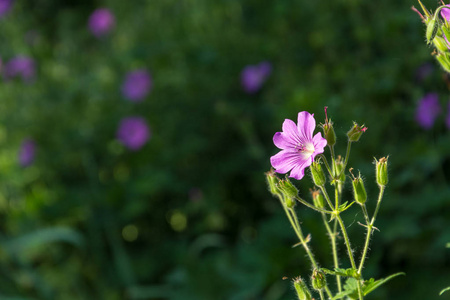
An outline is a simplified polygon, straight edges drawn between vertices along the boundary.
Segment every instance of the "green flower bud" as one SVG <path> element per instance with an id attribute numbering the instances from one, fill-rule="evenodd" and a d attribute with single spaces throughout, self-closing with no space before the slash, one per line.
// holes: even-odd
<path id="1" fill-rule="evenodd" d="M 315 207 L 322 209 L 325 207 L 324 202 L 325 204 L 324 198 L 320 191 L 318 190 L 310 190 L 312 195 L 314 206 L 315 204 Z"/>
<path id="2" fill-rule="evenodd" d="M 325 274 L 321 271 L 317 269 L 314 269 L 313 272 L 311 280 L 312 280 L 312 285 L 315 290 L 319 291 L 326 287 L 326 279 Z"/>
<path id="3" fill-rule="evenodd" d="M 344 184 L 346 179 L 345 172 L 342 171 L 344 166 L 344 164 L 342 156 L 338 155 L 338 156 L 332 169 L 333 175 L 336 178 L 339 174 L 339 178 L 337 178 L 338 189 L 339 193 L 342 193 L 343 186 Z"/>
<path id="4" fill-rule="evenodd" d="M 377 183 L 379 186 L 383 186 L 387 185 L 388 181 L 388 177 L 387 166 L 388 157 L 379 158 L 381 159 L 377 161 L 375 158 L 376 164 L 376 179 Z"/>
<path id="5" fill-rule="evenodd" d="M 434 18 L 429 19 L 427 26 L 426 33 L 426 38 L 429 45 L 434 39 L 438 31 L 439 27 L 439 22 L 436 18 L 432 17 Z"/>
<path id="6" fill-rule="evenodd" d="M 359 176 L 353 179 L 352 182 L 354 197 L 355 200 L 358 204 L 362 205 L 366 202 L 367 198 L 367 196 L 363 181 L 361 177 Z"/>
<path id="7" fill-rule="evenodd" d="M 360 138 L 361 136 L 367 129 L 368 128 L 363 125 L 361 126 L 354 122 L 353 126 L 352 127 L 348 132 L 347 135 L 350 142 L 357 142 Z"/>
<path id="8" fill-rule="evenodd" d="M 278 196 L 280 195 L 280 191 L 278 187 L 278 184 L 280 180 L 276 175 L 275 171 L 272 168 L 271 170 L 265 173 L 266 177 L 266 180 L 270 191 L 274 196 Z"/>
<path id="9" fill-rule="evenodd" d="M 307 286 L 303 280 L 299 277 L 295 278 L 294 278 L 293 282 L 295 290 L 296 290 L 297 294 L 299 300 L 312 300 L 312 297 L 310 292 Z"/>
<path id="10" fill-rule="evenodd" d="M 283 180 L 280 180 L 278 186 L 280 190 L 284 196 L 285 200 L 285 203 L 287 207 L 291 208 L 295 206 L 295 203 L 294 198 L 298 196 L 298 192 L 297 188 L 293 185 L 287 177 Z"/>
<path id="11" fill-rule="evenodd" d="M 443 69 L 448 73 L 450 73 L 450 60 L 448 56 L 444 53 L 441 53 L 435 56 L 436 58 L 439 62 Z"/>
<path id="12" fill-rule="evenodd" d="M 326 183 L 326 179 L 321 167 L 320 163 L 314 161 L 311 165 L 310 167 L 313 180 L 316 186 L 322 186 Z"/>
<path id="13" fill-rule="evenodd" d="M 448 51 L 447 42 L 444 40 L 445 39 L 439 36 L 436 36 L 433 41 L 433 43 L 437 49 L 441 52 L 443 52 Z"/>
<path id="14" fill-rule="evenodd" d="M 325 107 L 325 116 L 326 114 L 325 124 L 322 125 L 322 128 L 324 133 L 324 137 L 327 141 L 327 145 L 330 146 L 334 146 L 336 142 L 336 136 L 331 119 L 329 120 L 327 116 L 327 107 Z"/>

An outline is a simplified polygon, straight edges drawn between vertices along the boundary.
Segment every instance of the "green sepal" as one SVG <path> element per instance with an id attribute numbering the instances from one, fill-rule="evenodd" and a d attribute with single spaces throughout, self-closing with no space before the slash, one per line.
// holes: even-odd
<path id="1" fill-rule="evenodd" d="M 427 43 L 430 44 L 434 39 L 438 31 L 440 23 L 438 19 L 433 17 L 433 18 L 430 19 L 427 25 L 426 31 L 426 35 Z"/>

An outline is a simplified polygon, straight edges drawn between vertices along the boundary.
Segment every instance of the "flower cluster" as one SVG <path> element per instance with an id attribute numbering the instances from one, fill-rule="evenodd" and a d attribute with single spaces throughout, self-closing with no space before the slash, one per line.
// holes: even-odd
<path id="1" fill-rule="evenodd" d="M 298 115 L 297 124 L 288 119 L 284 121 L 281 132 L 276 132 L 273 138 L 274 145 L 282 150 L 270 158 L 273 169 L 265 174 L 270 191 L 280 202 L 300 242 L 296 245 L 302 245 L 310 261 L 312 269 L 311 282 L 314 292 L 318 293 L 321 299 L 339 299 L 351 295 L 347 298 L 363 300 L 364 296 L 376 288 L 365 284 L 372 281 L 377 286 L 403 273 L 398 273 L 377 281 L 375 279 L 363 280 L 363 271 L 375 222 L 386 185 L 388 184 L 388 158 L 384 157 L 375 161 L 375 172 L 376 182 L 379 188 L 379 194 L 375 209 L 371 217 L 365 204 L 369 201 L 362 175 L 354 176 L 351 168 L 347 169 L 348 160 L 352 143 L 358 142 L 367 130 L 365 126 L 354 122 L 347 134 L 347 149 L 345 158 L 335 154 L 334 146 L 337 140 L 332 121 L 326 116 L 325 122 L 322 126 L 324 137 L 319 133 L 314 134 L 316 123 L 314 115 L 302 110 Z M 330 239 L 334 265 L 333 270 L 322 268 L 314 256 L 310 244 L 310 235 L 305 237 L 302 230 L 303 225 L 299 220 L 294 207 L 299 203 L 322 214 L 322 218 L 327 234 Z M 361 208 L 365 224 L 360 223 L 367 230 L 364 246 L 359 262 L 354 254 L 344 221 L 340 215 L 354 204 Z M 305 200 L 300 196 L 300 192 L 287 176 L 283 179 L 278 178 L 275 173 L 290 173 L 289 177 L 299 180 L 303 178 L 305 169 L 309 167 L 314 185 L 319 189 L 311 190 L 312 201 Z M 292 281 L 299 299 L 312 299 L 312 293 L 301 278 L 297 277 Z M 342 188 L 349 172 L 352 178 L 353 202 L 343 201 L 342 197 Z M 342 269 L 337 249 L 340 242 L 345 244 L 351 268 Z M 326 279 L 326 274 L 336 276 L 337 293 L 333 294 Z M 323 153 L 326 146 L 330 149 L 331 163 Z M 335 189 L 334 193 L 327 193 L 327 182 Z M 344 285 L 342 281 L 343 276 L 347 278 Z M 329 196 L 334 194 L 334 200 Z M 334 220 L 334 226 L 329 225 Z M 343 237 L 338 241 L 337 236 Z"/>
<path id="2" fill-rule="evenodd" d="M 412 9 L 418 13 L 426 27 L 426 39 L 428 43 L 433 45 L 435 49 L 434 53 L 436 58 L 442 67 L 446 72 L 450 72 L 450 6 L 446 5 L 441 6 L 433 13 L 427 10 L 422 3 L 418 0 L 423 12 L 423 14 L 413 7 Z"/>

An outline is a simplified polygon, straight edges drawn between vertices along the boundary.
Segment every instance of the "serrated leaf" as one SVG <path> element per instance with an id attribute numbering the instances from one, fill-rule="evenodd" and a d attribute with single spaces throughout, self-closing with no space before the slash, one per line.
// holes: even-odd
<path id="1" fill-rule="evenodd" d="M 401 275 L 405 275 L 405 273 L 404 272 L 400 272 L 395 274 L 394 274 L 387 277 L 383 279 L 376 280 L 372 278 L 369 280 L 365 281 L 363 287 L 363 292 L 365 296 L 383 284 L 397 276 Z"/>
<path id="2" fill-rule="evenodd" d="M 440 296 L 447 291 L 450 290 L 450 287 L 448 287 L 440 291 L 439 296 Z"/>
<path id="3" fill-rule="evenodd" d="M 343 291 L 338 293 L 330 300 L 336 300 L 341 299 L 348 296 L 354 292 L 352 291 Z"/>

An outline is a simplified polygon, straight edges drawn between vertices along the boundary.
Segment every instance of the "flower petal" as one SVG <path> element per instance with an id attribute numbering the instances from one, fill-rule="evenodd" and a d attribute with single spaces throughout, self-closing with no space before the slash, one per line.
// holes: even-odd
<path id="1" fill-rule="evenodd" d="M 316 124 L 316 122 L 313 115 L 306 111 L 302 111 L 304 112 L 299 112 L 298 117 L 298 122 L 297 127 L 301 137 L 306 140 L 311 140 Z"/>
<path id="2" fill-rule="evenodd" d="M 286 149 L 290 149 L 295 150 L 295 148 L 298 143 L 294 139 L 289 137 L 286 133 L 282 132 L 276 132 L 273 138 L 273 141 L 276 147 L 277 147 L 284 150 Z"/>
<path id="3" fill-rule="evenodd" d="M 270 158 L 271 164 L 277 173 L 281 173 L 283 174 L 288 172 L 295 167 L 299 165 L 301 165 L 305 162 L 305 158 L 300 155 L 296 152 L 292 152 L 288 150 L 283 150 L 278 153 Z"/>
<path id="4" fill-rule="evenodd" d="M 326 139 L 322 137 L 321 133 L 319 132 L 313 137 L 313 141 L 315 152 L 314 150 L 313 157 L 318 154 L 320 154 L 324 152 L 324 149 L 327 144 L 327 140 Z"/>
<path id="5" fill-rule="evenodd" d="M 293 121 L 289 119 L 285 119 L 282 126 L 283 133 L 286 140 L 294 144 L 294 145 L 299 143 L 300 141 L 300 137 L 299 132 L 297 126 Z"/>
<path id="6" fill-rule="evenodd" d="M 304 173 L 305 169 L 311 165 L 313 160 L 311 159 L 306 159 L 308 160 L 303 160 L 301 164 L 298 164 L 291 170 L 289 178 L 290 177 L 295 178 L 295 179 L 300 180 L 304 177 Z"/>

